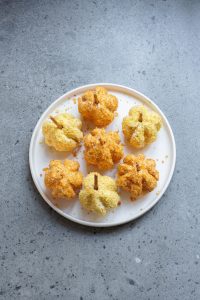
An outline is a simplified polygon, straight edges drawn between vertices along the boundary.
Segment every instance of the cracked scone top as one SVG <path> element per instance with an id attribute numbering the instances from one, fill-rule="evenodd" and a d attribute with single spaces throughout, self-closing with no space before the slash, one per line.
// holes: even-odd
<path id="1" fill-rule="evenodd" d="M 128 141 L 133 147 L 138 148 L 143 148 L 144 146 L 149 144 L 155 141 L 157 137 L 157 134 L 160 129 L 162 125 L 162 121 L 160 116 L 156 113 L 148 110 L 146 107 L 142 106 L 137 106 L 130 109 L 129 114 L 128 116 L 124 118 L 122 124 L 122 128 L 124 135 Z"/>
<path id="2" fill-rule="evenodd" d="M 53 147 L 54 148 L 58 151 L 67 151 L 69 152 L 74 150 L 79 144 L 83 138 L 83 134 L 81 130 L 82 124 L 81 120 L 67 113 L 62 113 L 52 117 L 53 116 L 50 117 L 51 121 L 45 121 L 42 127 L 42 131 L 45 139 L 45 143 L 49 146 Z"/>
<path id="3" fill-rule="evenodd" d="M 107 132 L 103 129 L 96 128 L 84 137 L 84 145 L 85 147 L 84 156 L 87 163 L 96 167 L 102 170 L 107 170 L 113 167 L 115 163 L 117 163 L 122 158 L 123 154 L 123 147 L 121 143 L 120 142 L 120 138 L 118 132 L 114 132 L 114 131 Z"/>
<path id="4" fill-rule="evenodd" d="M 62 198 L 70 199 L 75 197 L 77 189 L 81 188 L 82 184 L 82 175 L 80 171 L 79 173 L 79 163 L 76 161 L 70 160 L 66 160 L 63 162 L 59 160 L 51 160 L 49 166 L 49 167 L 44 169 L 45 175 L 44 180 L 46 187 L 50 189 L 52 194 L 53 198 L 57 199 Z"/>
<path id="5" fill-rule="evenodd" d="M 115 182 L 115 180 L 110 177 L 106 176 L 103 176 L 98 173 L 94 172 L 92 172 L 84 178 L 83 183 L 83 189 L 80 191 L 79 196 L 80 202 L 83 207 L 87 210 L 91 212 L 94 212 L 100 215 L 105 215 L 109 210 L 117 207 L 119 203 L 120 199 L 120 198 L 117 192 L 117 186 Z M 96 176 L 96 181 L 95 179 Z"/>
<path id="6" fill-rule="evenodd" d="M 103 87 L 96 87 L 95 90 L 89 90 L 84 93 L 78 100 L 78 108 L 80 113 L 83 117 L 83 118 L 92 122 L 95 126 L 100 127 L 104 127 L 111 123 L 113 121 L 114 117 L 114 113 L 117 109 L 118 105 L 118 101 L 116 97 L 113 95 L 109 94 L 105 88 Z"/>
<path id="7" fill-rule="evenodd" d="M 159 173 L 156 169 L 156 164 L 155 160 L 147 158 L 142 154 L 135 156 L 130 154 L 125 157 L 122 164 L 118 165 L 117 180 L 117 185 L 126 191 L 130 192 L 132 201 L 141 195 L 146 192 L 150 192 L 157 186 L 157 182 L 159 179 Z"/>

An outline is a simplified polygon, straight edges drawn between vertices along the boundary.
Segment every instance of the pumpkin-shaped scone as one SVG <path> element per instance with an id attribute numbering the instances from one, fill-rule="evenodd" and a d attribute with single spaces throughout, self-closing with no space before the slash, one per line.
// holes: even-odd
<path id="1" fill-rule="evenodd" d="M 42 127 L 42 131 L 45 139 L 45 143 L 49 146 L 53 147 L 55 150 L 60 151 L 66 151 L 70 152 L 74 150 L 79 144 L 83 138 L 83 134 L 81 130 L 82 124 L 81 120 L 67 113 L 62 113 L 55 116 L 50 116 L 50 120 L 44 122 L 43 126 Z"/>
<path id="2" fill-rule="evenodd" d="M 111 123 L 113 121 L 114 117 L 114 113 L 117 109 L 118 105 L 118 101 L 116 97 L 113 95 L 109 94 L 107 90 L 105 88 L 101 87 L 96 87 L 96 89 L 94 90 L 89 90 L 84 93 L 78 100 L 78 108 L 80 113 L 85 120 L 88 120 L 92 122 L 95 126 L 100 127 L 104 127 Z"/>
<path id="3" fill-rule="evenodd" d="M 150 192 L 157 186 L 157 182 L 159 179 L 159 173 L 156 169 L 156 164 L 155 160 L 147 158 L 142 154 L 135 156 L 130 154 L 125 157 L 122 164 L 118 165 L 117 180 L 117 185 L 126 191 L 130 192 L 132 201 L 141 195 L 146 192 Z"/>
<path id="4" fill-rule="evenodd" d="M 121 143 L 120 142 L 120 138 L 118 132 L 112 132 L 114 131 L 107 132 L 103 129 L 95 128 L 97 129 L 92 130 L 89 134 L 84 137 L 84 145 L 85 147 L 84 156 L 87 163 L 96 167 L 102 170 L 107 170 L 113 167 L 115 163 L 119 162 L 123 155 L 123 147 Z"/>
<path id="5" fill-rule="evenodd" d="M 128 141 L 133 147 L 138 148 L 142 148 L 147 145 L 155 141 L 157 137 L 157 134 L 160 129 L 162 125 L 162 121 L 160 116 L 156 113 L 148 110 L 146 107 L 142 106 L 137 106 L 130 109 L 129 114 L 128 116 L 124 118 L 122 124 L 122 128 L 124 135 Z"/>
<path id="6" fill-rule="evenodd" d="M 105 215 L 109 210 L 117 207 L 120 203 L 120 198 L 117 192 L 117 186 L 115 182 L 115 180 L 110 177 L 106 176 L 103 176 L 98 173 L 94 172 L 92 172 L 84 178 L 83 183 L 83 189 L 80 191 L 79 196 L 80 202 L 83 207 L 87 210 L 91 212 L 94 212 L 100 215 Z"/>
<path id="7" fill-rule="evenodd" d="M 45 186 L 51 191 L 53 198 L 57 199 L 62 198 L 71 199 L 75 197 L 77 189 L 80 189 L 82 185 L 82 180 L 83 178 L 81 172 L 79 172 L 79 163 L 76 161 L 70 160 L 66 160 L 63 162 L 59 160 L 53 160 L 51 161 L 50 162 L 49 167 L 44 169 L 45 173 L 44 182 L 45 182 Z"/>

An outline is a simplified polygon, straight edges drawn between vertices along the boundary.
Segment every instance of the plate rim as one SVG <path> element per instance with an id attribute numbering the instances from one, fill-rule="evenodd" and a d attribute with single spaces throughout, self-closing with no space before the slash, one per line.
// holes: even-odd
<path id="1" fill-rule="evenodd" d="M 167 189 L 172 178 L 174 172 L 176 161 L 176 145 L 174 135 L 171 127 L 169 123 L 167 118 L 158 106 L 148 97 L 142 93 L 132 88 L 122 85 L 111 83 L 93 83 L 91 84 L 83 85 L 68 91 L 62 95 L 50 104 L 45 110 L 42 114 L 37 122 L 32 134 L 29 149 L 29 165 L 33 181 L 38 191 L 44 200 L 52 209 L 65 218 L 76 223 L 87 226 L 92 227 L 112 227 L 122 225 L 129 222 L 137 219 L 149 211 L 152 207 L 156 205 L 163 195 Z M 32 158 L 34 143 L 35 138 L 38 131 L 41 120 L 46 113 L 58 102 L 70 94 L 75 94 L 81 90 L 85 90 L 96 86 L 102 86 L 107 87 L 127 90 L 127 91 L 140 97 L 145 101 L 147 101 L 158 110 L 165 122 L 171 138 L 172 144 L 173 157 L 172 164 L 169 175 L 162 191 L 150 204 L 146 206 L 147 207 L 136 215 L 138 216 L 130 217 L 125 220 L 112 223 L 97 223 L 78 219 L 65 213 L 60 209 L 53 204 L 43 192 L 40 188 L 38 182 L 37 184 L 36 176 L 33 171 L 34 167 Z"/>

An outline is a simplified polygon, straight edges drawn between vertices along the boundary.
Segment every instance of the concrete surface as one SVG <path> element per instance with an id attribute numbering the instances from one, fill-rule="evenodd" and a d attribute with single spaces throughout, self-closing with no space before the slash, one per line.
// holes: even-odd
<path id="1" fill-rule="evenodd" d="M 200 1 L 181 0 L 177 1 L 60 1 L 0 1 L 0 99 L 1 103 L 0 118 L 1 125 L 0 138 L 1 177 L 0 184 L 0 299 L 76 299 L 81 300 L 100 299 L 131 299 L 147 300 L 200 299 L 200 236 L 199 231 L 200 195 L 200 161 L 199 157 L 200 139 Z M 169 188 L 160 202 L 148 213 L 137 221 L 117 228 L 105 229 L 92 229 L 73 224 L 52 211 L 44 202 L 37 192 L 30 175 L 28 160 L 28 152 L 32 131 L 41 114 L 51 102 L 68 90 L 81 85 L 96 82 L 112 82 L 126 85 L 135 88 L 152 98 L 166 114 L 173 127 L 177 145 L 177 162 L 175 174 Z"/>

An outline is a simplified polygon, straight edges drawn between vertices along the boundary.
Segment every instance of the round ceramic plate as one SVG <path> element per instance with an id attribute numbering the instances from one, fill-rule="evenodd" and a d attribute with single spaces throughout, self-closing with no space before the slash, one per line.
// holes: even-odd
<path id="1" fill-rule="evenodd" d="M 66 218 L 78 223 L 89 226 L 102 227 L 106 227 L 118 225 L 128 222 L 137 218 L 152 208 L 159 200 L 167 188 L 172 177 L 175 165 L 176 155 L 175 140 L 171 128 L 167 119 L 160 109 L 147 97 L 131 88 L 114 84 L 99 83 L 97 84 L 92 84 L 80 87 L 68 92 L 59 98 L 48 107 L 39 120 L 34 130 L 30 144 L 29 159 L 32 176 L 35 184 L 43 199 L 57 212 Z M 118 130 L 121 137 L 121 141 L 126 145 L 124 150 L 125 154 L 129 153 L 138 154 L 139 152 L 144 154 L 148 157 L 156 160 L 157 168 L 160 173 L 160 178 L 156 189 L 135 201 L 130 201 L 130 195 L 125 192 L 120 192 L 121 200 L 122 204 L 114 210 L 109 212 L 105 217 L 99 217 L 93 213 L 89 213 L 81 207 L 78 197 L 69 201 L 55 201 L 51 196 L 50 192 L 45 188 L 44 181 L 44 175 L 43 168 L 47 167 L 51 159 L 59 159 L 63 160 L 67 158 L 79 160 L 80 165 L 80 169 L 85 176 L 92 169 L 88 169 L 85 162 L 83 153 L 85 148 L 82 146 L 76 157 L 68 153 L 60 153 L 53 150 L 44 143 L 44 139 L 42 133 L 42 124 L 47 119 L 50 114 L 56 114 L 65 111 L 72 114 L 77 117 L 80 117 L 77 105 L 77 98 L 88 89 L 94 89 L 97 86 L 103 86 L 111 93 L 117 97 L 119 102 L 118 113 L 113 122 L 107 127 L 107 131 L 112 130 Z M 162 117 L 163 122 L 163 126 L 159 132 L 157 140 L 147 147 L 139 151 L 129 147 L 125 142 L 122 132 L 122 118 L 128 114 L 129 109 L 136 105 L 143 105 L 156 112 Z M 112 170 L 101 173 L 110 176 L 115 177 L 116 171 L 116 166 Z M 89 125 L 83 122 L 83 132 L 87 133 Z"/>

